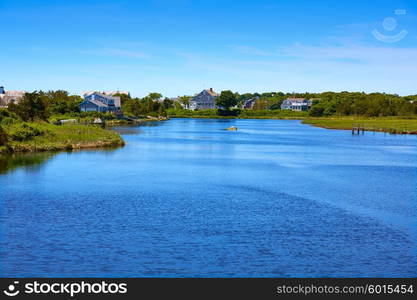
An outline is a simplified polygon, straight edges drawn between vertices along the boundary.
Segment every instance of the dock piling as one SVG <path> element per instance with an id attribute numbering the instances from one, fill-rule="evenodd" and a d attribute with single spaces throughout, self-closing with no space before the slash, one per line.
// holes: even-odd
<path id="1" fill-rule="evenodd" d="M 358 135 L 362 133 L 363 135 L 365 131 L 365 129 L 364 125 L 357 124 L 353 124 L 352 129 L 352 134 L 358 134 Z"/>

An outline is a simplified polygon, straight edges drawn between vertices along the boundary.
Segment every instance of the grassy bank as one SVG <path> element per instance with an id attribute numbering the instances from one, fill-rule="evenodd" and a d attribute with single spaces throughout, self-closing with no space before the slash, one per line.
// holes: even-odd
<path id="1" fill-rule="evenodd" d="M 194 111 L 181 109 L 168 109 L 167 112 L 170 118 L 197 118 L 242 119 L 295 119 L 302 120 L 303 124 L 308 124 L 319 127 L 331 129 L 339 129 L 350 130 L 354 127 L 362 127 L 367 131 L 376 131 L 403 134 L 417 134 L 417 116 L 405 117 L 374 117 L 346 116 L 324 117 L 312 117 L 308 116 L 308 112 L 299 112 L 284 110 L 242 110 L 234 116 L 219 116 L 217 109 L 210 109 L 198 111 Z"/>
<path id="2" fill-rule="evenodd" d="M 324 128 L 333 129 L 339 129 L 350 130 L 354 127 L 364 127 L 368 131 L 377 131 L 393 133 L 406 134 L 417 134 L 417 117 L 406 118 L 404 117 L 379 117 L 375 118 L 355 117 L 325 117 L 313 118 L 309 117 L 304 119 L 303 123 Z"/>
<path id="3" fill-rule="evenodd" d="M 111 147 L 124 145 L 124 141 L 116 132 L 107 130 L 94 125 L 54 125 L 44 122 L 36 122 L 32 123 L 22 122 L 15 122 L 6 126 L 2 126 L 7 138 L 6 142 L 0 147 L 0 153 L 26 152 L 37 151 L 48 151 L 67 150 L 88 148 Z"/>
<path id="4" fill-rule="evenodd" d="M 168 109 L 167 113 L 170 118 L 213 118 L 226 119 L 230 118 L 251 119 L 303 119 L 308 116 L 307 112 L 297 112 L 285 110 L 239 110 L 236 115 L 224 116 L 219 115 L 217 109 L 211 109 L 196 111 L 181 109 Z"/>

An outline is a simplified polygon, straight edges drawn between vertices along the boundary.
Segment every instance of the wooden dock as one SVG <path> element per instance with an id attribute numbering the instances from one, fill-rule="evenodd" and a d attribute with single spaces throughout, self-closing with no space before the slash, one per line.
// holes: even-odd
<path id="1" fill-rule="evenodd" d="M 365 131 L 376 132 L 383 132 L 386 134 L 416 134 L 416 132 L 413 132 L 408 129 L 407 126 L 405 126 L 398 128 L 392 128 L 382 127 L 370 126 L 366 127 L 365 124 L 353 124 L 352 127 L 352 135 L 355 135 L 364 134 Z"/>
<path id="2" fill-rule="evenodd" d="M 363 125 L 358 124 L 354 124 L 352 127 L 352 134 L 364 134 L 365 130 L 365 126 Z"/>

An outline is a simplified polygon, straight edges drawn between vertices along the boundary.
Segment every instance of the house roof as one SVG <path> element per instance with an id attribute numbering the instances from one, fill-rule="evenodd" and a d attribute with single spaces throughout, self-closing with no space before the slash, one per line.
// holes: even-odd
<path id="1" fill-rule="evenodd" d="M 110 99 L 114 99 L 115 98 L 109 95 L 98 92 L 94 92 L 90 94 L 85 94 L 85 98 L 86 97 L 96 94 L 94 95 L 98 95 L 104 98 Z"/>
<path id="2" fill-rule="evenodd" d="M 1 94 L 0 96 L 0 100 L 2 100 L 2 103 L 6 103 L 3 105 L 7 105 L 12 101 L 18 101 L 24 96 L 12 96 L 5 94 Z"/>
<path id="3" fill-rule="evenodd" d="M 289 98 L 285 100 L 288 100 L 292 102 L 303 102 L 308 99 L 302 98 Z"/>
<path id="4" fill-rule="evenodd" d="M 129 92 L 127 91 L 106 91 L 105 94 L 113 96 L 113 95 L 118 94 L 129 95 Z"/>
<path id="5" fill-rule="evenodd" d="M 207 92 L 212 96 L 216 96 L 216 97 L 220 95 L 218 94 L 211 88 L 210 89 L 206 89 Z"/>
<path id="6" fill-rule="evenodd" d="M 122 94 L 127 95 L 130 93 L 126 91 L 104 91 L 100 92 L 96 91 L 86 91 L 81 94 L 84 96 L 88 96 L 95 93 L 102 95 L 108 96 L 112 96 L 116 94 Z"/>
<path id="7" fill-rule="evenodd" d="M 121 98 L 118 96 L 111 96 L 107 95 L 97 92 L 92 92 L 94 93 L 84 95 L 85 98 L 89 97 L 93 95 L 97 95 L 103 98 L 110 99 L 114 101 L 114 106 L 120 108 L 121 106 Z M 89 98 L 88 101 L 101 107 L 108 107 L 108 105 L 104 103 L 99 100 Z"/>
<path id="8" fill-rule="evenodd" d="M 3 97 L 20 97 L 20 98 L 24 96 L 26 92 L 24 91 L 4 91 L 4 94 L 0 94 L 2 98 Z"/>
<path id="9" fill-rule="evenodd" d="M 210 89 L 206 89 L 197 94 L 196 93 L 192 99 L 190 99 L 191 102 L 196 101 L 197 97 L 201 94 L 205 92 L 206 92 L 213 97 L 217 97 L 220 95 L 218 94 L 211 88 Z"/>
<path id="10" fill-rule="evenodd" d="M 82 103 L 81 104 L 81 105 L 87 103 L 85 102 L 93 103 L 93 104 L 98 106 L 101 107 L 106 107 L 108 106 L 104 103 L 98 100 L 92 99 L 88 99 L 90 100 L 87 100 Z"/>

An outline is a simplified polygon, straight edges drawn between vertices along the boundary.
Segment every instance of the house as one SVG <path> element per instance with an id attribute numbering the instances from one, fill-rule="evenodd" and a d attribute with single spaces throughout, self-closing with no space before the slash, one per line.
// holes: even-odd
<path id="1" fill-rule="evenodd" d="M 117 113 L 121 111 L 121 102 L 120 97 L 111 96 L 96 92 L 92 92 L 94 93 L 84 95 L 84 100 L 79 106 L 81 111 L 87 111 L 108 112 Z"/>
<path id="2" fill-rule="evenodd" d="M 192 98 L 189 102 L 189 109 L 193 110 L 210 109 L 215 109 L 216 107 L 216 99 L 219 95 L 211 88 L 210 89 L 206 89 L 201 92 Z"/>
<path id="3" fill-rule="evenodd" d="M 5 90 L 3 86 L 0 86 L 0 107 L 6 107 L 11 103 L 17 103 L 22 99 L 26 92 L 24 91 L 11 91 Z"/>
<path id="4" fill-rule="evenodd" d="M 256 96 L 256 97 L 249 99 L 244 100 L 241 106 L 242 109 L 253 109 L 256 102 L 256 101 L 260 98 Z"/>
<path id="5" fill-rule="evenodd" d="M 288 98 L 282 102 L 281 107 L 282 110 L 303 111 L 308 111 L 312 104 L 312 101 L 307 99 L 301 98 Z"/>

